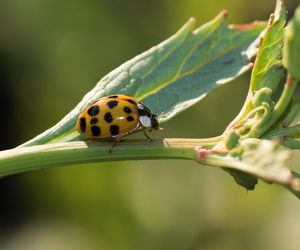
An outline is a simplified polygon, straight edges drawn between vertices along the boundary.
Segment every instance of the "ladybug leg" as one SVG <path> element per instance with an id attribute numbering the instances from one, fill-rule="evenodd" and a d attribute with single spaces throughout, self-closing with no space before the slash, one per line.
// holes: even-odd
<path id="1" fill-rule="evenodd" d="M 89 138 L 86 142 L 87 146 L 90 146 L 95 140 L 91 138 Z"/>
<path id="2" fill-rule="evenodd" d="M 116 139 L 116 141 L 115 139 L 110 147 L 108 152 L 109 152 L 110 155 L 112 152 L 112 150 L 120 140 Z"/>
<path id="3" fill-rule="evenodd" d="M 152 140 L 147 134 L 145 129 L 143 129 L 143 132 L 148 141 L 150 141 L 151 143 Z"/>
<path id="4" fill-rule="evenodd" d="M 110 145 L 109 154 L 113 153 L 112 152 L 112 150 L 116 145 L 117 144 L 118 144 L 124 136 L 123 134 L 122 136 L 116 137 L 111 146 Z"/>

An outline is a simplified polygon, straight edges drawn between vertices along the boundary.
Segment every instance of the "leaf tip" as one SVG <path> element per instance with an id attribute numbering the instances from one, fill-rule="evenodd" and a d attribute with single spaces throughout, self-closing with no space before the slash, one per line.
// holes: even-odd
<path id="1" fill-rule="evenodd" d="M 176 35 L 174 35 L 167 40 L 165 41 L 167 41 L 171 38 L 175 36 L 180 36 L 180 34 L 186 34 L 192 32 L 193 32 L 194 27 L 196 23 L 196 18 L 192 17 L 190 17 L 186 22 L 175 34 Z"/>
<path id="2" fill-rule="evenodd" d="M 225 21 L 226 21 L 227 18 L 229 14 L 228 10 L 225 9 L 223 10 L 210 22 L 215 23 L 219 23 Z"/>
<path id="3" fill-rule="evenodd" d="M 282 19 L 280 18 L 286 19 L 286 15 L 287 13 L 283 0 L 277 0 L 276 3 L 276 5 L 274 13 L 274 20 L 276 21 Z"/>
<path id="4" fill-rule="evenodd" d="M 194 17 L 189 17 L 188 21 L 186 22 L 191 25 L 195 25 L 196 21 L 196 18 Z"/>
<path id="5" fill-rule="evenodd" d="M 251 69 L 254 67 L 254 63 L 253 62 L 249 62 L 247 66 L 250 70 Z"/>
<path id="6" fill-rule="evenodd" d="M 229 11 L 225 9 L 220 12 L 220 16 L 224 17 L 222 18 L 227 18 L 229 15 Z"/>
<path id="7" fill-rule="evenodd" d="M 189 18 L 181 29 L 184 29 L 189 28 L 187 29 L 193 30 L 196 23 L 196 18 L 194 17 L 189 17 Z"/>

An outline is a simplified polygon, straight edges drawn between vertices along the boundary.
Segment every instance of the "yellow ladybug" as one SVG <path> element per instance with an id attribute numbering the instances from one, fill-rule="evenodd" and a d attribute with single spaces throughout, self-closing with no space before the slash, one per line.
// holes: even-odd
<path id="1" fill-rule="evenodd" d="M 86 108 L 79 116 L 76 124 L 76 128 L 80 134 L 90 139 L 107 139 L 111 138 L 115 140 L 112 147 L 122 138 L 138 130 L 142 130 L 147 139 L 152 140 L 146 133 L 145 129 L 153 129 L 157 130 L 160 129 L 157 115 L 153 114 L 143 103 L 132 97 L 118 94 L 119 95 L 113 95 L 101 98 Z"/>

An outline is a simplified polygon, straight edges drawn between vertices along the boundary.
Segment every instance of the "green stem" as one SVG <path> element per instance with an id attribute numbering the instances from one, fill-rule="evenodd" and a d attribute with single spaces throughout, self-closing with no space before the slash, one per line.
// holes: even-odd
<path id="1" fill-rule="evenodd" d="M 114 161 L 129 160 L 162 159 L 186 159 L 197 160 L 197 154 L 194 147 L 201 147 L 212 146 L 218 137 L 214 138 L 204 139 L 157 139 L 151 142 L 143 140 L 127 140 L 114 147 L 110 155 L 109 150 L 112 142 L 96 142 L 88 143 L 83 141 L 58 143 L 24 147 L 16 148 L 0 152 L 0 176 L 5 176 L 17 173 L 46 168 L 87 163 Z"/>

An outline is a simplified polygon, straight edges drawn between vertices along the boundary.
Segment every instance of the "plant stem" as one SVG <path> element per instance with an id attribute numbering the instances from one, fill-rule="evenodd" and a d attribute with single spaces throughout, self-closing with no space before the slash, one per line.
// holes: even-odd
<path id="1" fill-rule="evenodd" d="M 108 141 L 102 142 L 97 141 L 90 143 L 82 141 L 58 143 L 24 147 L 7 150 L 0 152 L 0 176 L 5 176 L 17 173 L 46 168 L 87 163 L 113 161 L 129 160 L 162 159 L 186 159 L 197 160 L 197 155 L 195 147 L 212 145 L 218 137 L 211 139 L 157 139 L 150 142 L 141 139 L 137 140 L 127 140 L 116 145 L 113 149 L 111 154 L 108 152 L 112 143 Z"/>

